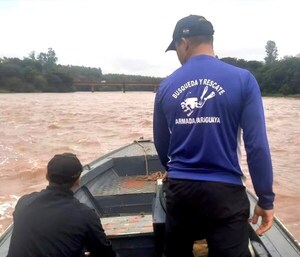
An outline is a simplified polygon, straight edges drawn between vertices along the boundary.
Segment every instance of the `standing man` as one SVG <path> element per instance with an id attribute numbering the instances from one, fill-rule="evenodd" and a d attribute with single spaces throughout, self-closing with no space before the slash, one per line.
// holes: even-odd
<path id="1" fill-rule="evenodd" d="M 8 257 L 46 257 L 50 256 L 69 257 L 76 257 L 83 256 L 84 250 L 90 252 L 93 257 L 115 257 L 116 255 L 112 248 L 111 242 L 107 238 L 98 217 L 94 211 L 85 205 L 81 203 L 73 196 L 73 192 L 79 185 L 79 181 L 82 170 L 82 166 L 76 155 L 69 153 L 55 155 L 48 164 L 46 176 L 49 183 L 46 189 L 26 195 L 20 198 L 17 204 L 13 215 L 14 221 L 14 226 L 9 249 Z"/>
<path id="2" fill-rule="evenodd" d="M 249 202 L 243 182 L 243 175 L 240 165 L 240 145 L 241 129 L 246 150 L 249 170 L 258 200 L 252 219 L 252 223 L 257 223 L 259 217 L 263 218 L 256 233 L 260 235 L 271 228 L 273 219 L 273 208 L 274 194 L 272 189 L 273 179 L 272 165 L 266 131 L 262 100 L 258 84 L 254 77 L 249 71 L 232 66 L 221 61 L 215 57 L 213 46 L 213 38 L 214 30 L 212 24 L 202 16 L 190 15 L 179 20 L 175 27 L 172 41 L 166 51 L 175 50 L 182 66 L 169 76 L 162 82 L 156 95 L 154 111 L 154 142 L 161 161 L 167 170 L 168 178 L 165 186 L 167 211 L 166 216 L 166 230 L 165 257 L 188 257 L 193 256 L 192 249 L 194 240 L 205 238 L 208 244 L 209 252 L 209 257 L 246 257 L 251 256 L 248 249 L 249 235 Z"/>

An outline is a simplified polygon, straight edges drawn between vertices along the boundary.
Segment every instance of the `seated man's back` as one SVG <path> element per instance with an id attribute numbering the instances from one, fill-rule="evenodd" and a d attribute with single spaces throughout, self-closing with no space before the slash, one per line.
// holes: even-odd
<path id="1" fill-rule="evenodd" d="M 79 178 L 82 168 L 81 164 L 69 174 L 76 174 L 75 178 L 68 181 L 64 177 L 61 181 L 56 174 L 62 173 L 66 176 L 65 170 L 75 167 L 74 163 L 75 159 L 70 161 L 70 157 L 62 155 L 56 155 L 49 163 L 47 177 L 50 182 L 46 189 L 21 197 L 16 206 L 14 214 L 14 227 L 9 250 L 8 257 L 38 257 L 55 256 L 78 257 L 82 255 L 84 249 L 92 253 L 93 256 L 114 257 L 115 255 L 110 242 L 107 238 L 98 217 L 94 211 L 80 202 L 74 197 L 72 189 L 75 184 L 79 182 Z M 63 170 L 59 170 L 62 165 L 63 163 Z M 80 173 L 77 172 L 80 166 Z M 55 171 L 52 170 L 54 165 Z"/>

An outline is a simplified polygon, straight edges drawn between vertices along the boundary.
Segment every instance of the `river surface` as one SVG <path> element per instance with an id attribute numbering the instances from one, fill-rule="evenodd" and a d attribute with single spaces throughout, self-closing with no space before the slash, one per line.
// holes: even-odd
<path id="1" fill-rule="evenodd" d="M 152 121 L 153 107 L 155 94 L 151 92 L 78 92 L 74 93 L 39 93 L 17 94 L 0 94 L 0 235 L 12 221 L 12 213 L 17 200 L 24 194 L 40 190 L 47 185 L 45 178 L 46 166 L 48 162 L 56 153 L 71 152 L 75 153 L 84 165 L 96 158 L 117 148 L 130 143 L 142 137 L 146 139 L 152 139 Z M 276 194 L 275 211 L 276 215 L 293 234 L 296 239 L 300 242 L 300 103 L 300 99 L 290 98 L 268 98 L 263 98 L 265 110 L 266 122 L 274 169 L 274 190 Z M 251 189 L 251 181 L 248 174 L 244 155 L 242 165 L 248 180 L 247 185 Z"/>

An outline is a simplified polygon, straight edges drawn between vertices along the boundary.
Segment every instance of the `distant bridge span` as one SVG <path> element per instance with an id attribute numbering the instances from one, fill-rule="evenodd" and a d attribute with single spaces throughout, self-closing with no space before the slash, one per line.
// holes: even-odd
<path id="1" fill-rule="evenodd" d="M 159 85 L 159 83 L 141 82 L 120 82 L 116 83 L 103 81 L 74 81 L 73 86 L 77 87 L 76 88 L 76 89 L 85 88 L 89 87 L 91 92 L 94 92 L 96 87 L 104 87 L 102 88 L 116 87 L 120 88 L 125 94 L 126 90 L 126 89 L 130 88 L 132 92 L 133 90 L 134 92 L 134 87 L 138 88 L 140 91 L 142 87 L 143 88 L 148 89 L 147 91 L 152 88 L 153 92 L 156 92 Z"/>

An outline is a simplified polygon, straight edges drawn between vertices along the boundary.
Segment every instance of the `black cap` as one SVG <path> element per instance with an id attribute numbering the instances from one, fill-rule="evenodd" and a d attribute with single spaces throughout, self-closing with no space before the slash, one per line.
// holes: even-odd
<path id="1" fill-rule="evenodd" d="M 190 15 L 188 16 L 183 18 L 178 21 L 175 27 L 173 34 L 173 39 L 172 41 L 166 50 L 166 52 L 170 50 L 176 50 L 175 45 L 176 40 L 177 40 L 183 37 L 186 38 L 195 36 L 206 35 L 211 36 L 214 34 L 214 30 L 212 24 L 202 16 L 196 15 Z"/>
<path id="2" fill-rule="evenodd" d="M 49 162 L 47 168 L 47 172 L 48 180 L 55 183 L 59 184 L 63 184 L 75 182 L 80 176 L 82 171 L 82 165 L 79 160 L 74 154 L 70 153 L 64 153 L 62 154 L 58 154 L 53 157 Z"/>

